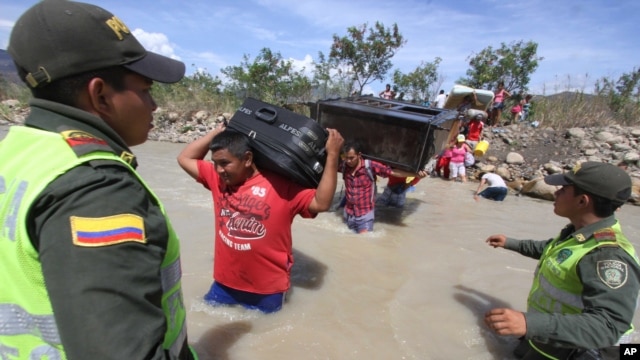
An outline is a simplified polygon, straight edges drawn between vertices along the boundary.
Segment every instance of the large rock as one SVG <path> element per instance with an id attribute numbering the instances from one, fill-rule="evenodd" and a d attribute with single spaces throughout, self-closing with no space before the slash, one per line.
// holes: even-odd
<path id="1" fill-rule="evenodd" d="M 495 173 L 502 177 L 503 179 L 510 180 L 512 179 L 512 175 L 508 167 L 504 166 L 499 166 L 495 171 Z"/>
<path id="2" fill-rule="evenodd" d="M 211 114 L 207 111 L 203 110 L 200 110 L 194 114 L 192 118 L 196 123 L 201 124 L 210 117 Z"/>
<path id="3" fill-rule="evenodd" d="M 518 193 L 520 193 L 525 182 L 525 181 L 518 179 L 519 180 L 510 181 L 506 181 L 507 187 L 514 190 Z"/>
<path id="4" fill-rule="evenodd" d="M 177 112 L 173 111 L 168 113 L 167 118 L 169 121 L 169 122 L 173 123 L 177 122 L 180 118 L 180 114 Z"/>
<path id="5" fill-rule="evenodd" d="M 639 153 L 634 151 L 630 151 L 630 152 L 624 154 L 623 156 L 623 160 L 628 163 L 631 163 L 638 162 L 639 159 L 640 161 L 640 155 Z"/>
<path id="6" fill-rule="evenodd" d="M 511 153 L 507 154 L 506 161 L 507 164 L 519 165 L 524 163 L 524 158 L 521 154 L 514 152 L 509 152 Z"/>
<path id="7" fill-rule="evenodd" d="M 586 136 L 586 132 L 583 129 L 579 128 L 569 128 L 566 133 L 566 137 L 571 138 L 583 138 Z"/>
<path id="8" fill-rule="evenodd" d="M 476 167 L 478 168 L 480 172 L 494 172 L 496 168 L 496 166 L 494 165 L 481 162 L 477 162 L 479 163 L 476 163 Z"/>
<path id="9" fill-rule="evenodd" d="M 546 173 L 552 174 L 559 173 L 563 172 L 563 171 L 562 167 L 558 165 L 559 164 L 552 162 L 550 162 L 543 165 L 544 170 L 548 172 Z"/>
<path id="10" fill-rule="evenodd" d="M 599 141 L 600 142 L 607 142 L 615 136 L 611 133 L 606 131 L 600 131 L 602 132 L 598 132 L 595 136 L 595 139 Z"/>
<path id="11" fill-rule="evenodd" d="M 613 136 L 613 137 L 607 140 L 606 142 L 607 144 L 612 145 L 612 147 L 618 146 L 624 142 L 624 138 L 621 136 Z"/>
<path id="12" fill-rule="evenodd" d="M 613 144 L 613 150 L 618 151 L 627 151 L 632 150 L 632 148 L 629 144 L 623 143 L 615 143 L 617 144 Z"/>
<path id="13" fill-rule="evenodd" d="M 545 183 L 543 178 L 538 178 L 524 184 L 521 192 L 522 194 L 536 198 L 547 200 L 554 200 L 554 194 L 557 189 L 556 186 L 549 185 Z"/>
<path id="14" fill-rule="evenodd" d="M 579 145 L 579 147 L 582 149 L 592 149 L 596 148 L 596 145 L 594 141 L 590 140 L 582 139 Z"/>

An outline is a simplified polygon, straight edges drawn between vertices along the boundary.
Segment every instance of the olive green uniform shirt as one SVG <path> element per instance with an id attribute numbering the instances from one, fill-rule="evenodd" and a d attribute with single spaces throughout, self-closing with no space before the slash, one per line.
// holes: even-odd
<path id="1" fill-rule="evenodd" d="M 578 264 L 577 271 L 583 285 L 582 299 L 584 306 L 584 313 L 571 315 L 534 313 L 525 313 L 527 328 L 526 339 L 561 347 L 588 349 L 598 349 L 614 345 L 628 329 L 634 316 L 640 285 L 640 268 L 635 260 L 620 247 L 603 246 L 595 249 L 583 257 Z M 616 289 L 610 287 L 598 276 L 597 267 L 598 261 L 617 260 L 627 264 L 627 278 L 625 284 Z M 520 240 L 508 238 L 505 244 L 505 248 L 535 259 L 539 259 L 545 247 L 552 241 Z M 616 222 L 615 216 L 611 216 L 598 222 L 575 231 L 572 225 L 565 227 L 560 234 L 561 239 L 567 240 L 581 234 L 589 241 L 595 241 L 592 234 L 598 230 L 613 226 Z"/>
<path id="2" fill-rule="evenodd" d="M 159 206 L 145 188 L 125 166 L 116 162 L 103 160 L 90 162 L 72 169 L 49 184 L 34 203 L 27 220 L 29 235 L 40 256 L 46 287 L 50 297 L 61 340 L 70 359 L 169 359 L 168 354 L 163 349 L 166 319 L 161 306 L 162 288 L 160 270 L 169 239 L 167 224 Z M 44 100 L 32 99 L 30 115 L 24 125 L 54 132 L 75 129 L 84 131 L 106 141 L 117 155 L 123 154 L 135 169 L 137 162 L 120 137 L 99 118 L 75 108 Z M 129 242 L 99 247 L 80 247 L 73 244 L 69 218 L 73 216 L 88 217 L 103 217 L 125 213 L 137 214 L 144 219 L 147 243 Z M 186 339 L 179 359 L 192 359 Z"/>

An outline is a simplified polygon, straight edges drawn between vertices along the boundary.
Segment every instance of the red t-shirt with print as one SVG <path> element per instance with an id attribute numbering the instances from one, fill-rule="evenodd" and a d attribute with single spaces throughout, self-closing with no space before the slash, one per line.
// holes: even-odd
<path id="1" fill-rule="evenodd" d="M 211 162 L 200 160 L 198 164 L 199 177 L 197 180 L 213 193 L 215 226 L 214 280 L 234 289 L 261 294 L 271 294 L 287 291 L 290 286 L 290 270 L 293 264 L 291 225 L 295 216 L 299 214 L 306 219 L 316 217 L 307 210 L 315 195 L 316 189 L 307 189 L 274 173 L 262 170 L 237 187 L 228 187 L 220 178 Z"/>
<path id="2" fill-rule="evenodd" d="M 467 140 L 474 141 L 479 141 L 480 139 L 484 124 L 481 120 L 474 119 L 469 122 L 468 127 Z"/>

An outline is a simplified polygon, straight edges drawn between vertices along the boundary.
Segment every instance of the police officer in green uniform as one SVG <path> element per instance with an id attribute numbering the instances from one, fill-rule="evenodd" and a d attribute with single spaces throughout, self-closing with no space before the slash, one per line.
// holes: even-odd
<path id="1" fill-rule="evenodd" d="M 631 194 L 631 179 L 625 171 L 614 165 L 596 162 L 584 162 L 575 166 L 569 173 L 549 175 L 543 179 L 548 184 L 562 187 L 555 192 L 554 213 L 571 221 L 555 238 L 545 241 L 511 239 L 503 235 L 492 235 L 485 241 L 492 247 L 502 247 L 539 260 L 528 299 L 526 313 L 506 308 L 493 309 L 485 314 L 485 324 L 498 335 L 520 336 L 522 340 L 514 353 L 520 359 L 617 359 L 619 355 L 619 343 L 629 343 L 629 336 L 633 330 L 632 321 L 640 288 L 640 267 L 636 253 L 632 245 L 622 232 L 620 225 L 614 215 L 616 210 L 627 201 Z"/>
<path id="2" fill-rule="evenodd" d="M 135 171 L 137 162 L 129 147 L 145 142 L 152 125 L 152 113 L 157 106 L 150 94 L 153 81 L 173 83 L 184 77 L 184 63 L 145 50 L 120 19 L 104 9 L 89 4 L 58 0 L 44 0 L 26 11 L 14 25 L 8 48 L 20 75 L 32 92 L 31 111 L 23 126 L 13 126 L 0 144 L 0 296 L 0 359 L 197 359 L 187 342 L 186 315 L 182 294 L 179 243 L 160 201 Z"/>

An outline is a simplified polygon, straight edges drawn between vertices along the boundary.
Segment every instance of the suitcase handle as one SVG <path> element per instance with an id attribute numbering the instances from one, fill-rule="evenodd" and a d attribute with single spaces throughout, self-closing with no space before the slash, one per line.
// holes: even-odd
<path id="1" fill-rule="evenodd" d="M 261 120 L 270 124 L 274 123 L 277 117 L 277 113 L 276 109 L 263 107 L 263 108 L 258 109 L 255 113 L 255 117 L 260 120 Z"/>

